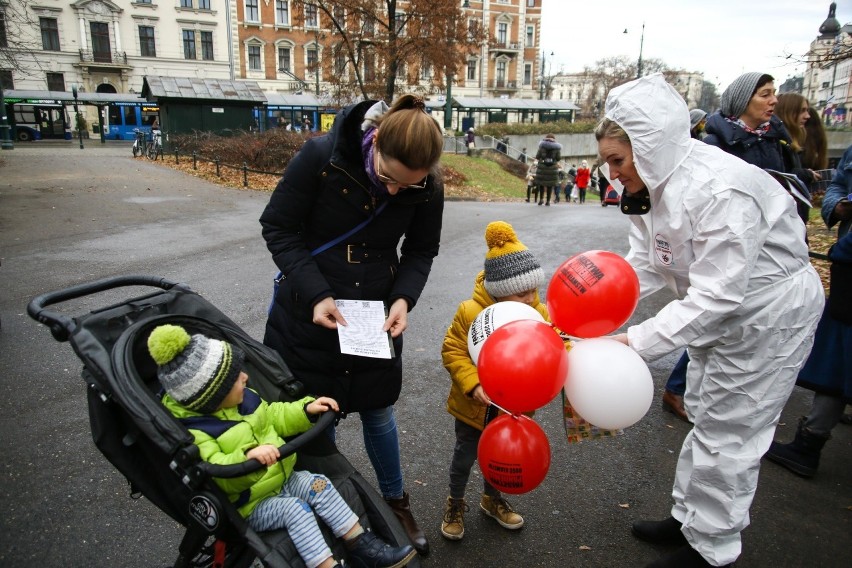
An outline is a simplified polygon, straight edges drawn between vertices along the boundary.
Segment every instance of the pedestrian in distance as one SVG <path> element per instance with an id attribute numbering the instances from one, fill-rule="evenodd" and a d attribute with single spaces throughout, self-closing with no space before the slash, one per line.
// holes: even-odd
<path id="1" fill-rule="evenodd" d="M 543 205 L 550 206 L 550 201 L 553 189 L 559 182 L 558 176 L 562 145 L 557 142 L 554 134 L 548 134 L 540 141 L 536 157 L 538 164 L 536 172 L 535 182 L 539 189 L 538 205 Z M 545 201 L 545 192 L 546 194 L 546 204 Z"/>
<path id="2" fill-rule="evenodd" d="M 578 192 L 579 203 L 581 204 L 585 203 L 586 193 L 591 180 L 591 172 L 588 166 L 588 162 L 586 160 L 582 160 L 580 168 L 577 169 L 576 180 L 575 185 Z"/>
<path id="3" fill-rule="evenodd" d="M 450 375 L 451 383 L 446 410 L 453 416 L 456 439 L 449 474 L 449 494 L 444 509 L 440 533 L 449 540 L 461 540 L 465 533 L 464 515 L 469 509 L 464 497 L 471 470 L 477 457 L 477 448 L 482 431 L 489 420 L 497 415 L 497 411 L 480 384 L 476 364 L 472 359 L 468 347 L 468 332 L 482 310 L 498 302 L 510 301 L 521 302 L 534 308 L 545 320 L 549 319 L 546 306 L 539 300 L 538 289 L 544 282 L 544 273 L 536 257 L 519 240 L 512 226 L 504 221 L 493 221 L 485 229 L 485 240 L 488 248 L 483 269 L 475 277 L 472 297 L 460 303 L 445 336 L 442 347 L 442 361 Z M 490 483 L 483 481 L 484 486 L 480 499 L 480 510 L 504 528 L 511 530 L 521 529 L 525 521 Z"/>
<path id="4" fill-rule="evenodd" d="M 690 118 L 690 136 L 694 139 L 701 140 L 703 136 L 706 120 L 707 113 L 701 109 L 692 109 L 689 114 Z"/>
<path id="5" fill-rule="evenodd" d="M 534 203 L 538 200 L 539 189 L 537 186 L 535 181 L 538 164 L 538 160 L 534 158 L 528 168 L 526 177 L 527 187 L 527 193 L 526 202 L 530 202 L 531 195 Z"/>
<path id="6" fill-rule="evenodd" d="M 264 239 L 281 274 L 267 320 L 264 343 L 276 350 L 308 393 L 336 398 L 343 413 L 359 413 L 365 446 L 377 477 L 380 490 L 421 555 L 429 553 L 428 541 L 411 513 L 409 495 L 404 487 L 398 430 L 393 406 L 402 391 L 402 335 L 408 325 L 408 314 L 416 305 L 439 249 L 445 193 L 439 163 L 443 148 L 443 130 L 426 110 L 423 98 L 408 94 L 400 96 L 389 109 L 383 101 L 365 101 L 340 110 L 329 133 L 309 138 L 287 166 L 260 219 Z M 387 359 L 360 357 L 341 353 L 337 330 L 348 323 L 336 306 L 335 299 L 382 301 L 388 311 L 382 330 L 390 333 L 394 357 Z"/>
<path id="7" fill-rule="evenodd" d="M 262 471 L 235 478 L 214 480 L 255 531 L 262 532 L 286 528 L 296 549 L 308 568 L 340 568 L 325 540 L 314 515 L 318 515 L 337 537 L 343 539 L 351 566 L 366 568 L 404 566 L 416 553 L 412 546 L 393 547 L 363 529 L 356 515 L 326 476 L 302 470 L 295 470 L 296 454 L 281 459 L 279 450 L 286 438 L 308 430 L 321 413 L 340 410 L 335 400 L 325 397 L 305 397 L 298 401 L 266 403 L 255 391 L 247 388 L 249 377 L 244 370 L 244 353 L 231 343 L 198 334 L 190 335 L 183 327 L 167 324 L 154 328 L 147 341 L 149 353 L 157 364 L 157 374 L 166 393 L 162 397 L 163 404 L 191 433 L 203 460 L 214 464 L 231 465 L 254 459 L 266 466 Z"/>
<path id="8" fill-rule="evenodd" d="M 647 566 L 681 568 L 731 565 L 741 553 L 741 531 L 749 525 L 749 510 L 756 490 L 761 457 L 768 449 L 782 409 L 795 384 L 796 377 L 813 344 L 813 337 L 825 300 L 819 276 L 809 262 L 804 227 L 786 190 L 769 174 L 689 136 L 689 115 L 682 96 L 657 73 L 625 84 L 610 91 L 605 104 L 605 118 L 595 129 L 600 155 L 606 162 L 607 177 L 623 184 L 622 210 L 633 199 L 641 204 L 630 217 L 628 260 L 639 277 L 641 298 L 668 286 L 677 296 L 656 315 L 612 337 L 628 345 L 648 362 L 686 346 L 691 359 L 687 370 L 686 411 L 694 425 L 682 443 L 673 486 L 671 515 L 662 521 L 638 521 L 633 524 L 633 535 L 655 544 L 676 544 L 681 547 Z"/>

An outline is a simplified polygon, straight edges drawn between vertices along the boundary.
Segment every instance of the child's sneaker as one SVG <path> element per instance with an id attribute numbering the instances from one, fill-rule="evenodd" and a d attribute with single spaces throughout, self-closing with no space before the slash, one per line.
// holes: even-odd
<path id="1" fill-rule="evenodd" d="M 396 568 L 404 566 L 415 556 L 416 552 L 412 546 L 408 545 L 397 547 L 391 546 L 377 537 L 371 532 L 366 531 L 355 539 L 353 546 L 348 550 L 350 560 L 349 564 L 355 568 Z"/>
<path id="2" fill-rule="evenodd" d="M 510 530 L 516 530 L 521 528 L 524 523 L 523 517 L 514 511 L 510 504 L 500 495 L 496 496 L 490 496 L 482 493 L 480 507 L 484 513 L 493 518 L 503 527 Z"/>
<path id="3" fill-rule="evenodd" d="M 461 540 L 464 535 L 464 513 L 470 509 L 463 499 L 454 499 L 448 496 L 444 511 L 444 515 L 441 527 L 441 532 L 444 537 L 450 540 Z"/>

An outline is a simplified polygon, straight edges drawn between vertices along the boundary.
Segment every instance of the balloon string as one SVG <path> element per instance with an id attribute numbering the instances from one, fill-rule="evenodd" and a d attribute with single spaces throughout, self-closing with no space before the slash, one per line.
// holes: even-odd
<path id="1" fill-rule="evenodd" d="M 491 404 L 492 405 L 503 412 L 516 418 L 520 417 L 529 418 L 529 417 L 524 414 L 511 411 L 500 406 L 492 401 Z"/>

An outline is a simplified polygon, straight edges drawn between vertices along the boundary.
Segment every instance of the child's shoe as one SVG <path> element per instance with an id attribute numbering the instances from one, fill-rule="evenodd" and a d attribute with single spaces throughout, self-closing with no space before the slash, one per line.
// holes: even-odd
<path id="1" fill-rule="evenodd" d="M 503 527 L 510 530 L 516 530 L 521 528 L 524 523 L 523 517 L 514 511 L 511 506 L 501 495 L 493 496 L 482 494 L 480 507 L 484 513 L 493 518 Z"/>
<path id="2" fill-rule="evenodd" d="M 448 496 L 444 511 L 444 515 L 441 527 L 441 532 L 444 537 L 450 540 L 461 540 L 464 535 L 464 513 L 470 509 L 463 499 L 454 499 Z"/>
<path id="3" fill-rule="evenodd" d="M 411 545 L 407 545 L 399 547 L 394 547 L 377 538 L 372 532 L 366 531 L 356 538 L 356 542 L 349 551 L 349 564 L 354 568 L 396 568 L 404 566 L 415 556 L 416 552 Z"/>

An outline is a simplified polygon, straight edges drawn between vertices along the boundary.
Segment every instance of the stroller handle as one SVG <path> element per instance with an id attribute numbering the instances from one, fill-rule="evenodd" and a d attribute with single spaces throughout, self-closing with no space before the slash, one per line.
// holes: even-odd
<path id="1" fill-rule="evenodd" d="M 54 338 L 58 341 L 65 342 L 76 327 L 73 319 L 63 314 L 43 309 L 47 306 L 116 288 L 130 286 L 149 286 L 168 290 L 180 284 L 161 277 L 144 275 L 127 275 L 107 278 L 39 295 L 29 302 L 27 311 L 31 318 L 49 327 Z"/>
<path id="2" fill-rule="evenodd" d="M 256 459 L 251 459 L 238 464 L 226 465 L 213 464 L 203 461 L 190 468 L 189 475 L 196 480 L 205 477 L 231 478 L 238 477 L 255 472 L 266 467 Z M 280 456 L 279 461 L 296 452 L 304 445 L 314 440 L 336 421 L 338 415 L 333 411 L 327 411 L 320 415 L 316 423 L 309 429 L 290 441 L 279 447 Z"/>

